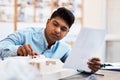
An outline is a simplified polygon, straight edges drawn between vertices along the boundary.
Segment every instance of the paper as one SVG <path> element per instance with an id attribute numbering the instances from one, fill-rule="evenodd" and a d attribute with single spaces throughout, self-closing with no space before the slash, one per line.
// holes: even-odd
<path id="1" fill-rule="evenodd" d="M 106 66 L 101 69 L 103 69 L 107 70 L 120 71 L 120 62 L 116 62 L 112 63 L 108 62 L 105 64 L 111 64 L 113 66 Z"/>
<path id="2" fill-rule="evenodd" d="M 88 67 L 87 63 L 88 59 L 92 58 L 93 57 L 98 57 L 102 54 L 98 54 L 100 49 L 102 46 L 105 40 L 105 30 L 103 29 L 95 29 L 84 27 L 85 28 L 81 28 L 80 32 L 76 41 L 73 47 L 71 52 L 65 62 L 64 67 L 66 68 L 70 68 L 78 70 L 77 69 L 88 71 L 90 71 L 90 69 Z"/>

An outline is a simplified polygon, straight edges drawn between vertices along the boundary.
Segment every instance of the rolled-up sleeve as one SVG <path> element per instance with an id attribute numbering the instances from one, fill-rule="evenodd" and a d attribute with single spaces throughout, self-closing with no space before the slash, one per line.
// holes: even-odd
<path id="1" fill-rule="evenodd" d="M 7 37 L 4 39 L 0 41 L 0 57 L 2 58 L 10 56 L 17 56 L 17 50 L 20 45 L 21 47 L 21 45 L 23 42 L 23 37 L 21 33 L 19 32 L 14 32 L 16 33 L 11 34 Z"/>

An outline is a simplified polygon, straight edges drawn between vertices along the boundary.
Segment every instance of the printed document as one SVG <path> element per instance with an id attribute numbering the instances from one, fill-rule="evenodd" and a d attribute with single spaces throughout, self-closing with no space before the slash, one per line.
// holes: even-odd
<path id="1" fill-rule="evenodd" d="M 102 47 L 105 41 L 105 30 L 103 29 L 96 29 L 84 27 L 82 29 L 81 27 L 80 34 L 79 32 L 78 37 L 69 55 L 64 64 L 64 68 L 70 68 L 74 69 L 78 70 L 77 69 L 81 70 L 90 71 L 90 69 L 88 67 L 87 63 L 88 59 L 92 58 L 93 57 L 99 57 L 102 55 L 98 52 L 100 52 L 100 50 Z"/>

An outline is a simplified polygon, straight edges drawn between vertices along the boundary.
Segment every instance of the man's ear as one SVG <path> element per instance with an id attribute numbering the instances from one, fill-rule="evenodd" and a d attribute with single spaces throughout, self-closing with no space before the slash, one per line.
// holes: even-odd
<path id="1" fill-rule="evenodd" d="M 50 19 L 48 19 L 47 21 L 47 25 L 49 23 Z"/>

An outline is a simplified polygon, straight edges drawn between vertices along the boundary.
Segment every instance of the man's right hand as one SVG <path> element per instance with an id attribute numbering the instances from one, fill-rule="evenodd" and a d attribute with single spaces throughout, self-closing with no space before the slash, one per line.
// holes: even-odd
<path id="1" fill-rule="evenodd" d="M 30 44 L 26 44 L 21 46 L 20 46 L 17 51 L 18 56 L 26 56 L 30 55 L 30 56 L 34 57 L 38 55 L 37 53 L 33 51 L 32 46 Z"/>

